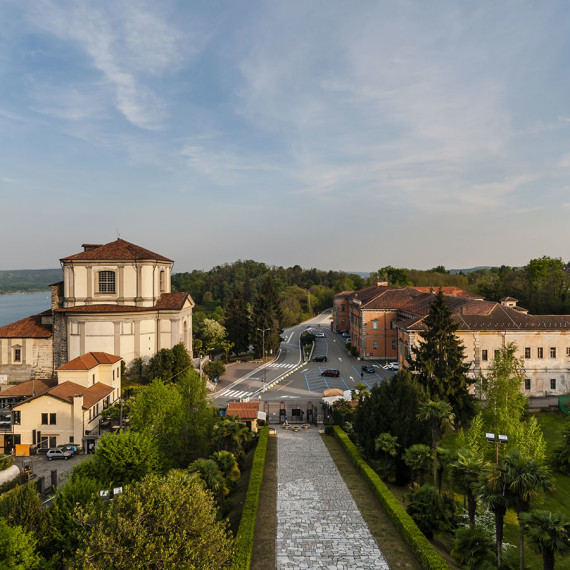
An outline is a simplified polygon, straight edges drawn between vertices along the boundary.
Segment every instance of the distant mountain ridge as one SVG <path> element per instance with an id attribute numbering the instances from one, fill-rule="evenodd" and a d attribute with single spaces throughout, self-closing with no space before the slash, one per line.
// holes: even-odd
<path id="1" fill-rule="evenodd" d="M 48 291 L 50 285 L 63 279 L 63 272 L 61 268 L 56 269 L 22 270 L 0 270 L 0 293 L 32 292 L 39 291 Z"/>

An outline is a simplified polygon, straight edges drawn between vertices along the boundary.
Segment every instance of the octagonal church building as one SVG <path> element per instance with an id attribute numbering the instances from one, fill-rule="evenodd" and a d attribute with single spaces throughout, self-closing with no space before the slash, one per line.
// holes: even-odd
<path id="1" fill-rule="evenodd" d="M 0 381 L 4 384 L 15 384 L 34 378 L 50 378 L 57 368 L 69 361 L 89 352 L 103 352 L 120 356 L 127 365 L 136 358 L 147 360 L 163 348 L 171 348 L 181 342 L 191 354 L 192 348 L 192 309 L 195 304 L 187 292 L 171 293 L 171 274 L 174 261 L 168 258 L 121 239 L 105 244 L 83 244 L 83 251 L 60 259 L 63 269 L 63 282 L 52 285 L 51 309 L 0 328 Z"/>

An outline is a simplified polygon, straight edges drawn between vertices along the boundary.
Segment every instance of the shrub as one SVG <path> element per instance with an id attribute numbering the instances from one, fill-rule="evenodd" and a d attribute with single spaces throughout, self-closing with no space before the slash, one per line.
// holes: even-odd
<path id="1" fill-rule="evenodd" d="M 367 482 L 378 499 L 423 567 L 427 570 L 438 570 L 449 569 L 448 565 L 435 550 L 411 518 L 375 472 L 361 457 L 356 448 L 345 433 L 338 426 L 334 426 L 334 433 L 358 470 Z"/>
<path id="2" fill-rule="evenodd" d="M 260 492 L 264 474 L 266 456 L 268 440 L 268 429 L 266 428 L 260 431 L 257 448 L 254 455 L 246 498 L 244 504 L 241 520 L 235 541 L 235 551 L 232 568 L 235 570 L 247 570 L 250 568 L 254 536 Z"/>

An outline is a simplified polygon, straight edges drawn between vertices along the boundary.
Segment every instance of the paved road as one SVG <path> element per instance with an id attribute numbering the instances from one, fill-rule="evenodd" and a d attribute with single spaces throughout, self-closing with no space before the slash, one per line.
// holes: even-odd
<path id="1" fill-rule="evenodd" d="M 308 430 L 293 431 L 280 428 L 277 435 L 278 451 L 277 474 L 277 517 L 276 566 L 278 570 L 309 569 L 346 570 L 357 568 L 372 568 L 385 570 L 389 567 L 321 438 L 317 430 L 313 427 Z"/>
<path id="2" fill-rule="evenodd" d="M 330 310 L 302 324 L 285 330 L 279 352 L 275 360 L 265 365 L 260 364 L 257 368 L 228 385 L 217 388 L 216 405 L 223 406 L 230 400 L 243 398 L 248 399 L 272 400 L 278 398 L 313 399 L 322 395 L 322 391 L 327 388 L 339 388 L 343 390 L 349 390 L 362 381 L 369 387 L 391 377 L 393 373 L 385 370 L 378 362 L 366 362 L 374 367 L 376 373 L 360 375 L 362 362 L 351 357 L 345 349 L 345 339 L 330 329 Z M 300 334 L 308 328 L 311 332 L 325 335 L 316 339 L 313 356 L 327 355 L 328 362 L 303 362 L 300 347 Z M 320 373 L 327 368 L 334 368 L 340 371 L 340 377 L 325 377 Z M 277 379 L 281 379 L 277 384 L 271 386 Z"/>

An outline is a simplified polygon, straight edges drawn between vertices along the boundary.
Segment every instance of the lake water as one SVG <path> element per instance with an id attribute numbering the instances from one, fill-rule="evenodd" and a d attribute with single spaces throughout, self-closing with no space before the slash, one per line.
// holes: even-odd
<path id="1" fill-rule="evenodd" d="M 28 293 L 0 295 L 0 327 L 4 326 L 18 320 L 44 311 L 50 309 L 51 305 L 51 293 L 48 291 L 37 293 Z"/>

